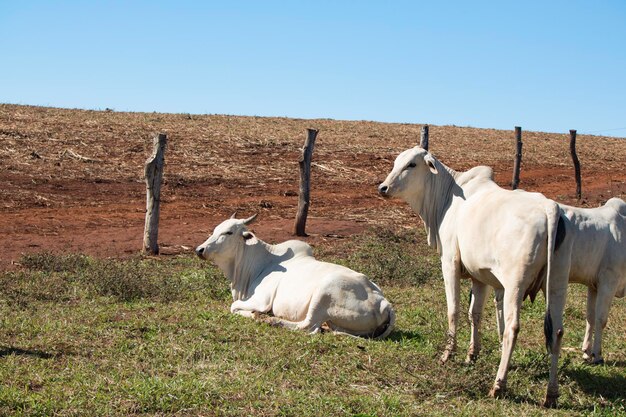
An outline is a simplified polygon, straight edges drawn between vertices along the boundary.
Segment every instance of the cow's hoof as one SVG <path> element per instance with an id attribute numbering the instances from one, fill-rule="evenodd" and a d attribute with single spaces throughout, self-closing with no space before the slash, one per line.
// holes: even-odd
<path id="1" fill-rule="evenodd" d="M 489 393 L 489 396 L 493 398 L 503 398 L 506 392 L 506 383 L 501 381 L 497 381 L 494 385 Z"/>
<path id="2" fill-rule="evenodd" d="M 583 359 L 589 364 L 594 366 L 597 365 L 604 365 L 604 359 L 600 356 L 597 360 L 595 355 L 593 353 L 589 354 L 585 352 L 584 354 L 583 352 Z"/>
<path id="3" fill-rule="evenodd" d="M 477 361 L 478 357 L 478 353 L 468 353 L 466 359 L 465 358 L 465 363 L 468 365 L 474 364 Z"/>
<path id="4" fill-rule="evenodd" d="M 543 407 L 548 408 L 556 408 L 557 406 L 558 395 L 546 395 L 546 396 L 543 403 Z"/>
<path id="5" fill-rule="evenodd" d="M 440 362 L 442 365 L 446 363 L 447 363 L 448 360 L 453 357 L 454 354 L 455 353 L 449 350 L 445 350 L 441 356 L 440 358 Z"/>
<path id="6" fill-rule="evenodd" d="M 592 358 L 587 352 L 583 352 L 582 358 L 584 359 L 582 360 L 588 361 L 588 362 L 592 360 Z"/>

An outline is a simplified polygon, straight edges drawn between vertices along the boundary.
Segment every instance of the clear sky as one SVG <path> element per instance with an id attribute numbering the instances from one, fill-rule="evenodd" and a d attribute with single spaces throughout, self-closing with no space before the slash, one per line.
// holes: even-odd
<path id="1" fill-rule="evenodd" d="M 626 0 L 427 1 L 192 1 L 64 1 L 0 0 L 0 102 L 77 108 L 188 113 L 205 113 L 443 124 L 511 129 L 517 124 L 528 130 L 587 133 L 626 136 Z"/>

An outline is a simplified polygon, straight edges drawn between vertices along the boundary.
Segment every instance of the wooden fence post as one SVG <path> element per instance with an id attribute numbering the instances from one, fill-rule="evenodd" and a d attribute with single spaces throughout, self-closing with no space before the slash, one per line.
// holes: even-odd
<path id="1" fill-rule="evenodd" d="M 579 201 L 581 198 L 581 176 L 580 165 L 579 160 L 576 153 L 576 138 L 577 130 L 570 130 L 570 151 L 572 158 L 574 166 L 575 171 L 576 189 L 576 196 Z"/>
<path id="2" fill-rule="evenodd" d="M 521 127 L 517 126 L 515 128 L 516 150 L 514 163 L 512 183 L 511 185 L 513 190 L 517 189 L 519 182 L 522 154 L 522 131 Z"/>
<path id="3" fill-rule="evenodd" d="M 420 147 L 421 147 L 427 151 L 428 151 L 429 143 L 429 126 L 427 125 L 423 125 L 421 129 L 420 142 Z"/>
<path id="4" fill-rule="evenodd" d="M 143 244 L 143 252 L 155 255 L 159 253 L 158 238 L 158 231 L 160 207 L 160 197 L 164 163 L 164 153 L 167 140 L 167 135 L 161 133 L 154 137 L 153 143 L 154 147 L 152 155 L 146 162 L 144 171 L 146 184 L 147 205 Z"/>
<path id="5" fill-rule="evenodd" d="M 298 209 L 294 225 L 294 234 L 297 236 L 307 236 L 305 229 L 309 206 L 310 204 L 310 172 L 312 155 L 318 130 L 314 129 L 307 129 L 307 137 L 302 152 L 302 156 L 299 161 L 300 179 L 299 196 Z"/>

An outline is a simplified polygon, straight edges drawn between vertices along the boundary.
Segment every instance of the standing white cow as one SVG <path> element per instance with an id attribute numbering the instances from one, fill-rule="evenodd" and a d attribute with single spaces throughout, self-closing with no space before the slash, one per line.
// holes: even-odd
<path id="1" fill-rule="evenodd" d="M 342 266 L 316 260 L 313 256 L 311 247 L 306 242 L 291 240 L 273 246 L 263 242 L 247 229 L 246 225 L 251 223 L 257 215 L 244 220 L 235 219 L 234 216 L 215 227 L 212 235 L 195 250 L 200 258 L 213 260 L 231 282 L 232 299 L 231 312 L 256 319 L 260 313 L 273 313 L 275 323 L 291 329 L 305 330 L 311 333 L 319 332 L 324 323 L 335 332 L 364 337 L 383 338 L 391 333 L 395 320 L 395 312 L 379 288 L 364 275 Z"/>
<path id="2" fill-rule="evenodd" d="M 561 204 L 566 222 L 566 235 L 564 246 L 571 245 L 571 252 L 569 282 L 583 284 L 588 287 L 587 299 L 586 330 L 582 346 L 583 358 L 594 364 L 604 364 L 602 353 L 602 334 L 606 325 L 611 302 L 614 297 L 624 297 L 626 293 L 626 202 L 618 198 L 611 198 L 602 207 L 592 208 L 579 208 Z M 502 293 L 497 290 L 495 299 L 500 336 L 503 332 L 502 319 Z"/>
<path id="3" fill-rule="evenodd" d="M 569 278 L 570 282 L 585 284 L 588 288 L 586 322 L 586 331 L 582 347 L 585 358 L 596 364 L 603 363 L 601 346 L 603 329 L 606 325 L 611 302 L 614 297 L 624 297 L 626 290 L 626 203 L 618 198 L 612 198 L 602 207 L 587 209 L 561 205 L 569 224 L 567 229 L 568 237 L 573 240 L 570 273 Z"/>
<path id="4" fill-rule="evenodd" d="M 444 363 L 456 349 L 456 332 L 458 316 L 460 279 L 464 272 L 471 276 L 473 296 L 470 312 L 472 328 L 472 340 L 468 353 L 471 358 L 480 348 L 478 329 L 489 286 L 503 289 L 505 327 L 501 360 L 493 388 L 490 392 L 491 397 L 504 394 L 509 364 L 520 326 L 519 321 L 521 304 L 526 295 L 534 296 L 545 283 L 548 295 L 545 324 L 546 344 L 551 356 L 550 376 L 544 406 L 555 406 L 558 394 L 557 366 L 563 332 L 562 317 L 567 291 L 566 256 L 557 256 L 553 251 L 562 239 L 563 226 L 558 205 L 539 194 L 504 190 L 493 181 L 491 169 L 483 166 L 473 168 L 466 172 L 456 172 L 443 164 L 422 148 L 416 147 L 401 153 L 395 160 L 393 169 L 379 188 L 379 193 L 386 197 L 399 197 L 406 201 L 425 223 L 429 245 L 436 246 L 440 255 L 445 284 L 448 313 L 448 342 L 442 358 Z"/>

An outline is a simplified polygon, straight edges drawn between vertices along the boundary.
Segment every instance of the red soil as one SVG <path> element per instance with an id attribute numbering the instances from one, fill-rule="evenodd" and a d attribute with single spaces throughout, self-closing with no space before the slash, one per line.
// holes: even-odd
<path id="1" fill-rule="evenodd" d="M 152 133 L 163 130 L 172 132 L 166 153 L 166 177 L 162 195 L 159 240 L 162 254 L 170 255 L 192 250 L 209 236 L 213 227 L 237 209 L 240 217 L 260 213 L 254 228 L 261 239 L 272 242 L 290 239 L 297 203 L 298 176 L 297 161 L 299 149 L 304 140 L 304 127 L 320 127 L 312 174 L 312 203 L 307 224 L 308 241 L 314 244 L 349 237 L 376 223 L 414 227 L 419 221 L 405 203 L 380 199 L 375 188 L 391 168 L 395 155 L 414 144 L 421 126 L 321 120 L 306 121 L 289 119 L 98 112 L 0 105 L 0 270 L 12 268 L 24 253 L 47 251 L 119 258 L 136 254 L 141 250 L 145 210 L 145 186 L 142 179 L 143 163 L 150 153 Z M 565 136 L 526 132 L 520 188 L 542 192 L 549 197 L 570 204 L 597 206 L 613 196 L 625 197 L 626 189 L 626 142 L 622 139 L 581 136 L 579 156 L 583 167 L 583 201 L 577 202 L 574 197 L 575 184 Z M 513 143 L 500 139 L 513 133 L 481 129 L 431 126 L 431 151 L 454 169 L 461 170 L 480 164 L 493 166 L 497 181 L 505 188 L 511 182 Z M 68 156 L 67 149 L 96 161 L 86 162 Z"/>

